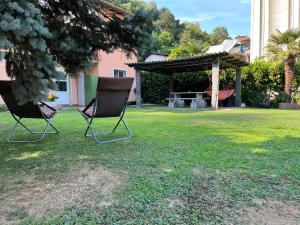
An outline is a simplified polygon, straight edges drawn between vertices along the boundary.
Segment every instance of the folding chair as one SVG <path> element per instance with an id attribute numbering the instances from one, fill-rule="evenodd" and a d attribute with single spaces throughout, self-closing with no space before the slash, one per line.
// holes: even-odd
<path id="1" fill-rule="evenodd" d="M 9 132 L 7 140 L 8 143 L 37 143 L 43 140 L 46 134 L 58 134 L 59 132 L 52 124 L 52 120 L 61 107 L 50 106 L 43 102 L 36 104 L 32 102 L 28 102 L 22 105 L 19 105 L 12 92 L 13 81 L 0 81 L 0 94 L 2 97 L 12 116 L 16 121 L 16 122 Z M 30 141 L 22 140 L 15 140 L 13 139 L 15 135 L 16 129 L 19 124 L 22 127 L 31 134 L 40 134 L 39 139 Z M 25 119 L 25 118 L 30 119 L 42 119 L 46 121 L 46 124 L 42 132 L 34 132 L 20 120 Z M 47 132 L 49 127 L 50 125 L 54 130 L 54 132 Z"/>
<path id="2" fill-rule="evenodd" d="M 133 82 L 134 78 L 102 78 L 102 77 L 98 79 L 98 83 L 96 97 L 84 108 L 79 108 L 79 111 L 85 120 L 87 124 L 87 128 L 85 132 L 85 136 L 92 137 L 96 143 L 102 144 L 107 143 L 129 139 L 132 137 L 132 134 L 124 119 L 128 99 Z M 96 133 L 93 131 L 92 124 L 95 118 L 108 118 L 111 117 L 119 117 L 118 121 L 114 127 L 111 132 L 103 133 Z M 122 121 L 127 132 L 127 136 L 119 138 L 114 138 L 107 140 L 100 140 L 96 137 L 101 136 L 102 137 L 113 134 L 117 129 Z"/>

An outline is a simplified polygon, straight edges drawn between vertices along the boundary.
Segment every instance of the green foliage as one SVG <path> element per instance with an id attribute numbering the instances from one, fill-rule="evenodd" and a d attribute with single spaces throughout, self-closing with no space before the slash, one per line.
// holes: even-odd
<path id="1" fill-rule="evenodd" d="M 142 91 L 142 96 L 143 102 L 148 103 L 160 104 L 165 103 L 165 98 L 167 98 L 169 93 L 168 90 L 168 77 L 164 75 L 145 72 L 142 75 L 142 81 L 141 85 Z"/>
<path id="2" fill-rule="evenodd" d="M 216 45 L 221 44 L 224 40 L 229 39 L 231 39 L 229 35 L 228 31 L 226 27 L 222 27 L 222 26 L 220 27 L 216 27 L 211 34 L 211 45 Z"/>
<path id="3" fill-rule="evenodd" d="M 163 8 L 159 10 L 159 14 L 157 20 L 155 21 L 154 22 L 155 31 L 159 33 L 166 31 L 174 35 L 175 40 L 178 41 L 179 39 L 180 34 L 182 30 L 182 25 L 181 25 L 179 20 L 175 18 L 175 17 L 170 10 L 166 8 Z"/>
<path id="4" fill-rule="evenodd" d="M 112 2 L 130 11 L 142 8 L 147 12 L 151 12 L 153 16 L 154 30 L 147 46 L 142 49 L 139 49 L 140 60 L 143 60 L 145 56 L 151 52 L 157 52 L 166 54 L 170 54 L 169 59 L 174 59 L 182 57 L 198 55 L 205 53 L 211 44 L 220 44 L 224 40 L 230 38 L 226 27 L 218 27 L 210 34 L 202 30 L 199 23 L 187 22 L 181 23 L 180 20 L 176 19 L 172 12 L 166 8 L 158 9 L 155 2 L 148 3 L 142 0 L 113 0 Z"/>
<path id="5" fill-rule="evenodd" d="M 53 56 L 48 53 L 46 42 L 53 38 L 53 34 L 50 32 L 43 19 L 39 9 L 34 4 L 23 1 L 5 1 L 0 4 L 0 49 L 4 49 L 4 57 L 6 61 L 6 66 L 7 74 L 12 78 L 16 78 L 15 86 L 14 88 L 16 97 L 21 103 L 27 100 L 37 101 L 46 96 L 43 92 L 49 88 L 54 88 L 53 78 L 58 78 L 62 75 L 55 70 L 55 66 Z"/>
<path id="6" fill-rule="evenodd" d="M 267 47 L 268 52 L 267 56 L 269 59 L 277 61 L 281 63 L 290 58 L 294 58 L 294 59 L 300 56 L 300 40 L 299 42 L 300 35 L 300 31 L 296 30 L 289 30 L 283 33 L 278 30 L 277 29 L 277 33 L 273 34 L 271 37 L 270 42 Z"/>
<path id="7" fill-rule="evenodd" d="M 201 41 L 191 40 L 191 41 L 185 44 L 181 44 L 177 46 L 172 49 L 170 55 L 169 53 L 168 59 L 173 59 L 185 57 L 194 56 L 204 54 L 209 47 L 210 46 L 206 43 L 202 43 Z"/>
<path id="8" fill-rule="evenodd" d="M 272 60 L 280 63 L 284 63 L 285 67 L 285 85 L 284 89 L 285 93 L 285 102 L 290 103 L 292 100 L 292 87 L 295 77 L 295 66 L 297 58 L 300 56 L 300 30 L 289 30 L 283 33 L 278 30 L 277 29 L 277 33 L 272 35 L 269 43 L 267 47 L 268 52 L 267 57 Z"/>
<path id="9" fill-rule="evenodd" d="M 194 72 L 192 73 L 186 73 L 176 74 L 174 77 L 174 85 L 175 91 L 204 91 L 209 85 L 209 72 Z"/>
<path id="10" fill-rule="evenodd" d="M 180 37 L 179 44 L 173 48 L 172 48 L 169 56 L 168 59 L 173 59 L 185 57 L 189 56 L 193 56 L 203 54 L 206 52 L 209 47 L 209 37 L 207 33 L 202 31 L 198 23 L 196 23 L 186 22 L 184 25 L 184 29 Z"/>
<path id="11" fill-rule="evenodd" d="M 246 67 L 242 70 L 242 97 L 245 102 L 248 106 L 258 106 L 259 103 L 266 102 L 270 103 L 274 106 L 277 106 L 279 102 L 282 102 L 282 93 L 284 82 L 284 72 L 282 64 L 276 64 L 264 61 L 257 61 L 253 63 Z"/>
<path id="12" fill-rule="evenodd" d="M 158 46 L 156 46 L 159 52 L 162 53 L 168 54 L 170 50 L 174 45 L 175 44 L 175 40 L 173 35 L 167 31 L 162 31 L 162 32 L 158 34 L 159 33 L 154 33 L 153 36 Z"/>
<path id="13" fill-rule="evenodd" d="M 120 48 L 129 53 L 134 52 L 135 48 L 142 49 L 149 39 L 149 35 L 152 31 L 152 14 L 140 9 L 136 11 L 134 16 L 127 16 L 123 19 L 115 16 L 110 20 L 104 19 L 101 13 L 102 2 L 96 0 L 92 0 L 30 1 L 19 0 L 11 1 L 5 0 L 0 2 L 0 49 L 4 50 L 7 72 L 10 77 L 16 79 L 14 90 L 15 95 L 21 103 L 31 100 L 36 102 L 40 100 L 46 99 L 49 89 L 55 89 L 54 79 L 59 79 L 64 75 L 56 70 L 56 63 L 61 64 L 65 69 L 66 73 L 75 74 L 80 70 L 90 66 L 92 61 L 92 57 L 95 50 L 103 50 L 109 52 L 115 49 Z"/>
<path id="14" fill-rule="evenodd" d="M 144 102 L 146 103 L 163 104 L 167 103 L 166 99 L 169 95 L 169 85 L 168 80 L 169 80 L 168 76 L 159 74 L 149 73 L 146 72 L 142 74 L 142 97 Z M 174 77 L 174 85 L 175 91 L 202 91 L 206 89 L 209 85 L 208 76 L 209 78 L 209 72 L 199 72 L 197 73 L 188 73 L 176 74 Z"/>
<path id="15" fill-rule="evenodd" d="M 180 37 L 179 44 L 184 44 L 190 42 L 191 40 L 195 40 L 203 42 L 208 42 L 209 40 L 209 34 L 201 29 L 199 24 L 198 23 L 186 22 L 184 24 L 184 29 Z"/>

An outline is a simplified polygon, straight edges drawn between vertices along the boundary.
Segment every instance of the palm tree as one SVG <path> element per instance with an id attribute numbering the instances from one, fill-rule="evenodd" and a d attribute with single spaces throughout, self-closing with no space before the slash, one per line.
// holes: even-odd
<path id="1" fill-rule="evenodd" d="M 267 47 L 268 52 L 267 57 L 272 60 L 282 62 L 284 63 L 285 77 L 285 102 L 290 103 L 292 99 L 291 97 L 292 91 L 292 85 L 294 80 L 295 74 L 295 66 L 297 58 L 300 56 L 300 31 L 296 30 L 289 30 L 285 32 L 280 32 L 278 29 L 276 34 L 272 35 L 269 43 Z"/>

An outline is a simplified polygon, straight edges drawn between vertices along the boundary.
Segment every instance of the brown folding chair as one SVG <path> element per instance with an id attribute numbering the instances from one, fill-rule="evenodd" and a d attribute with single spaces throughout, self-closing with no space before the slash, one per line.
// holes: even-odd
<path id="1" fill-rule="evenodd" d="M 58 134 L 59 132 L 52 124 L 52 120 L 61 107 L 50 106 L 43 102 L 36 104 L 32 102 L 28 102 L 22 105 L 19 105 L 13 93 L 12 94 L 12 89 L 13 81 L 0 81 L 0 94 L 2 97 L 12 116 L 16 121 L 15 125 L 10 129 L 9 134 L 7 140 L 8 143 L 35 143 L 39 142 L 44 139 L 46 134 Z M 16 129 L 18 125 L 20 125 L 31 134 L 40 134 L 38 140 L 29 141 L 21 140 L 12 140 L 15 135 Z M 27 119 L 42 119 L 46 121 L 45 129 L 41 132 L 35 132 L 31 130 L 28 126 L 21 122 L 21 120 L 26 118 Z M 55 132 L 47 132 L 50 125 L 53 128 Z"/>
<path id="2" fill-rule="evenodd" d="M 98 79 L 98 83 L 96 97 L 84 108 L 78 108 L 81 114 L 85 120 L 88 126 L 85 133 L 85 136 L 90 136 L 94 139 L 96 143 L 102 144 L 107 143 L 129 139 L 132 137 L 132 134 L 124 119 L 127 104 L 130 92 L 133 82 L 134 78 L 102 78 L 102 77 Z M 92 127 L 92 123 L 95 118 L 107 118 L 109 117 L 119 117 L 118 121 L 111 132 L 103 133 L 95 133 Z M 122 121 L 125 127 L 128 134 L 126 137 L 110 139 L 111 140 L 101 140 L 97 139 L 97 136 L 105 136 L 113 134 L 119 126 Z"/>

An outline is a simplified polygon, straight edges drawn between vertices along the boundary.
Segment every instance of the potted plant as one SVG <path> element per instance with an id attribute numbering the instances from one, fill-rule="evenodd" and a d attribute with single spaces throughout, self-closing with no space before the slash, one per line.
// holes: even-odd
<path id="1" fill-rule="evenodd" d="M 48 96 L 48 101 L 50 102 L 54 102 L 58 97 L 55 96 L 51 94 Z"/>

